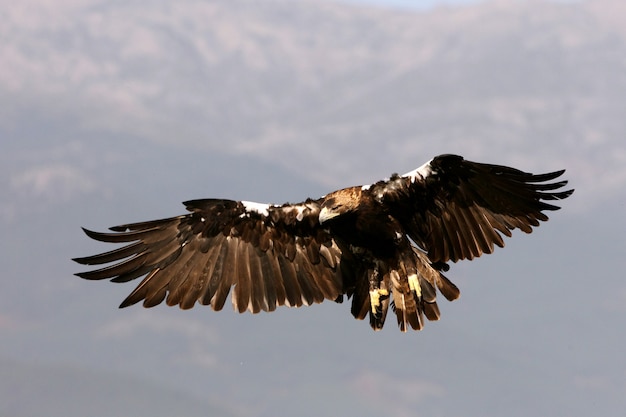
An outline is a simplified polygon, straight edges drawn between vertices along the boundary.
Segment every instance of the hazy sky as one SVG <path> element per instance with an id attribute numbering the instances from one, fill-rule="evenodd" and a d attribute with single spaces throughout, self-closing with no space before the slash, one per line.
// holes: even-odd
<path id="1" fill-rule="evenodd" d="M 11 371 L 0 376 L 0 415 L 70 417 L 98 414 L 109 417 L 133 415 L 207 417 L 207 405 L 222 406 L 238 417 L 347 415 L 404 417 L 453 415 L 487 417 L 620 415 L 626 407 L 626 336 L 625 223 L 626 155 L 624 13 L 613 7 L 624 2 L 596 0 L 593 7 L 517 1 L 431 13 L 380 13 L 355 7 L 322 7 L 314 0 L 299 8 L 273 1 L 258 9 L 253 1 L 172 1 L 32 0 L 14 3 L 0 17 L 0 306 L 0 367 Z M 332 303 L 255 315 L 198 307 L 188 311 L 162 306 L 148 311 L 138 306 L 120 310 L 116 306 L 137 285 L 85 281 L 72 275 L 84 269 L 69 260 L 114 248 L 88 239 L 79 227 L 102 230 L 115 224 L 183 214 L 182 200 L 217 197 L 276 202 L 317 196 L 339 187 L 373 182 L 396 171 L 405 173 L 444 151 L 536 172 L 565 168 L 576 193 L 533 234 L 515 233 L 496 254 L 453 265 L 448 276 L 462 291 L 459 301 L 441 303 L 442 319 L 419 333 L 399 334 L 392 317 L 380 334 L 350 316 L 350 305 Z M 403 7 L 443 2 L 375 1 Z"/>
<path id="2" fill-rule="evenodd" d="M 348 3 L 369 4 L 385 6 L 397 8 L 418 9 L 427 9 L 433 7 L 445 5 L 450 5 L 452 6 L 457 5 L 474 4 L 483 0 L 408 0 L 339 0 Z"/>

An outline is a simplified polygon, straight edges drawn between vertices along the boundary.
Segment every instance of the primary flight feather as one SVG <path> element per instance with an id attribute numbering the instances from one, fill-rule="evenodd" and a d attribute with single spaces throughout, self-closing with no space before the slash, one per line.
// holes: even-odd
<path id="1" fill-rule="evenodd" d="M 440 155 L 415 170 L 369 185 L 341 189 L 323 197 L 294 204 L 276 205 L 218 199 L 191 200 L 184 203 L 190 213 L 172 218 L 111 227 L 112 234 L 83 230 L 96 241 L 127 244 L 107 253 L 73 259 L 83 265 L 110 265 L 76 275 L 86 279 L 125 282 L 144 276 L 143 280 L 119 307 L 125 307 L 141 301 L 146 308 L 164 302 L 186 309 L 198 302 L 221 311 L 232 289 L 231 302 L 236 311 L 273 311 L 278 305 L 297 306 L 319 303 L 326 299 L 342 302 L 344 294 L 352 299 L 351 313 L 359 320 L 369 316 L 370 325 L 377 331 L 383 327 L 389 307 L 394 311 L 401 331 L 422 329 L 425 318 L 436 321 L 440 315 L 436 300 L 437 290 L 449 301 L 459 297 L 459 289 L 442 274 L 448 269 L 447 263 L 491 253 L 495 246 L 504 246 L 503 236 L 511 236 L 511 231 L 517 228 L 528 233 L 548 218 L 544 212 L 560 209 L 549 202 L 569 197 L 574 190 L 561 191 L 568 181 L 555 181 L 564 170 L 535 175 L 509 167 L 471 162 L 455 155 Z"/>

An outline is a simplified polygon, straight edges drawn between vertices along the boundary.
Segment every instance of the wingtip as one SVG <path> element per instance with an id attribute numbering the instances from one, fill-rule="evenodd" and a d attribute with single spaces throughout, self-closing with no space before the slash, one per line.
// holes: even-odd
<path id="1" fill-rule="evenodd" d="M 117 308 L 122 309 L 136 304 L 142 300 L 144 300 L 144 307 L 152 307 L 148 305 L 147 306 L 145 298 L 139 295 L 138 296 L 138 292 L 139 288 L 137 288 L 123 300 Z M 160 303 L 160 300 L 157 304 L 153 304 L 156 305 Z"/>
<path id="2" fill-rule="evenodd" d="M 84 227 L 81 227 L 81 228 L 86 235 L 91 238 L 95 240 L 99 240 L 98 238 L 101 234 L 101 233 L 88 229 Z"/>
<path id="3" fill-rule="evenodd" d="M 85 257 L 79 257 L 71 258 L 72 261 L 82 265 L 92 265 L 92 263 L 91 261 L 93 257 L 92 256 L 89 256 Z M 81 276 L 78 274 L 85 274 L 83 273 L 78 273 L 74 275 Z"/>
<path id="4" fill-rule="evenodd" d="M 89 272 L 81 272 L 72 274 L 83 279 L 92 280 L 92 278 L 90 276 Z"/>

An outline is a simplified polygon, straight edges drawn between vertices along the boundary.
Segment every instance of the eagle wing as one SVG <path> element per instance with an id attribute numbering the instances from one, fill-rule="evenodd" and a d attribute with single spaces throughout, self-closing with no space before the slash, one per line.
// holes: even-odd
<path id="1" fill-rule="evenodd" d="M 567 198 L 574 190 L 557 191 L 566 185 L 568 181 L 552 181 L 563 174 L 564 170 L 536 175 L 505 166 L 470 162 L 457 155 L 440 155 L 419 168 L 401 176 L 396 175 L 389 180 L 375 184 L 369 188 L 387 206 L 390 213 L 399 220 L 412 240 L 428 253 L 429 260 L 434 263 L 472 259 L 486 253 L 492 253 L 495 245 L 504 247 L 502 235 L 510 237 L 513 229 L 517 228 L 527 233 L 548 218 L 544 211 L 559 210 L 558 206 L 545 202 Z"/>
<path id="2" fill-rule="evenodd" d="M 277 206 L 217 199 L 205 199 L 184 202 L 190 214 L 166 219 L 122 225 L 110 228 L 114 233 L 101 233 L 84 229 L 88 236 L 98 241 L 128 244 L 118 249 L 97 255 L 73 259 L 78 263 L 86 265 L 112 264 L 103 268 L 76 274 L 85 279 L 110 279 L 114 282 L 126 282 L 145 275 L 142 281 L 119 307 L 125 307 L 143 300 L 143 306 L 152 307 L 164 301 L 169 305 L 180 305 L 182 309 L 192 308 L 196 301 L 221 311 L 232 286 L 232 304 L 237 311 L 271 311 L 281 305 L 298 306 L 321 302 L 325 299 L 338 300 L 344 291 L 339 267 L 341 252 L 330 235 L 319 227 L 319 201 L 308 200 L 300 204 Z"/>

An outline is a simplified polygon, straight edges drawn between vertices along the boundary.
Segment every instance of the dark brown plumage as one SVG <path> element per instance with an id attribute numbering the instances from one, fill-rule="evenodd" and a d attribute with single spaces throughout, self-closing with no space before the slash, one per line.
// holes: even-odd
<path id="1" fill-rule="evenodd" d="M 124 282 L 145 276 L 139 285 L 119 306 L 124 307 L 143 301 L 145 308 L 164 302 L 186 309 L 198 302 L 221 311 L 232 287 L 232 305 L 240 312 L 272 311 L 279 305 L 298 306 L 321 302 L 326 299 L 342 302 L 344 294 L 352 298 L 352 314 L 361 320 L 369 315 L 371 328 L 382 329 L 390 304 L 402 330 L 423 328 L 423 317 L 436 321 L 440 315 L 436 300 L 437 289 L 448 300 L 458 299 L 459 291 L 443 274 L 448 268 L 447 262 L 473 258 L 493 251 L 495 245 L 504 246 L 502 236 L 510 236 L 515 227 L 527 233 L 549 218 L 543 212 L 559 209 L 546 201 L 565 199 L 573 190 L 559 191 L 567 182 L 555 181 L 564 171 L 535 175 L 504 166 L 475 163 L 454 155 L 441 155 L 413 171 L 371 185 L 346 188 L 317 199 L 295 204 L 272 205 L 217 199 L 194 200 L 183 203 L 191 213 L 167 219 L 122 225 L 111 228 L 113 233 L 100 233 L 84 229 L 88 236 L 98 241 L 127 244 L 120 248 L 98 255 L 73 259 L 83 265 L 111 265 L 76 275 L 86 279 L 110 279 L 114 282 Z"/>

